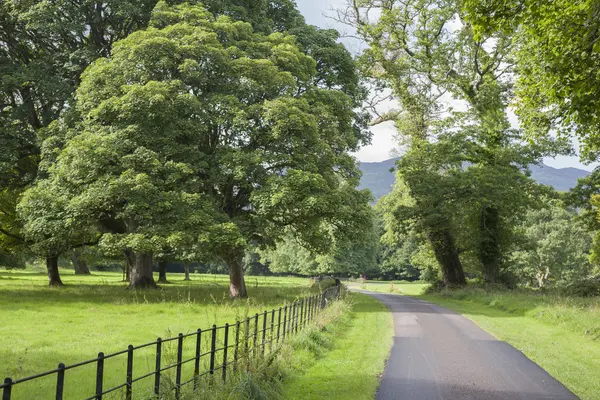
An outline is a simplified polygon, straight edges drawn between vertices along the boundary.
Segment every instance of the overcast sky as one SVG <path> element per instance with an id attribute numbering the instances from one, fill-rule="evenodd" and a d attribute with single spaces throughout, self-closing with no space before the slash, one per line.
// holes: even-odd
<path id="1" fill-rule="evenodd" d="M 324 28 L 334 28 L 343 33 L 349 33 L 349 28 L 336 22 L 325 15 L 331 14 L 331 9 L 341 7 L 345 4 L 345 0 L 296 0 L 299 9 L 306 19 L 307 23 Z M 395 128 L 392 123 L 386 123 L 371 128 L 373 135 L 372 144 L 361 149 L 356 155 L 359 160 L 365 162 L 382 161 L 392 157 L 391 152 L 396 146 L 394 139 Z M 594 165 L 584 165 L 578 161 L 578 157 L 565 157 L 561 156 L 554 159 L 547 158 L 543 160 L 546 164 L 556 168 L 573 167 L 589 170 L 593 169 Z M 360 44 L 353 40 L 345 39 L 344 42 L 349 49 L 354 53 L 359 52 L 364 44 Z"/>

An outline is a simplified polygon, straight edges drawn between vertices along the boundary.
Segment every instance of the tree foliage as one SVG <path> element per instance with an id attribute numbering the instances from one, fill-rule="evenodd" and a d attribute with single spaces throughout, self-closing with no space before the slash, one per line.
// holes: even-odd
<path id="1" fill-rule="evenodd" d="M 72 218 L 94 225 L 102 236 L 102 247 L 133 250 L 147 270 L 153 254 L 170 245 L 176 249 L 198 241 L 203 249 L 223 259 L 230 267 L 232 296 L 246 295 L 241 268 L 245 249 L 250 241 L 269 244 L 290 228 L 300 240 L 319 252 L 334 238 L 348 237 L 368 219 L 368 194 L 356 191 L 358 175 L 354 159 L 348 154 L 366 141 L 353 107 L 353 99 L 342 91 L 315 82 L 316 62 L 297 47 L 294 36 L 281 33 L 266 35 L 254 32 L 250 24 L 221 16 L 217 18 L 198 5 L 171 6 L 159 1 L 149 27 L 114 44 L 111 56 L 94 62 L 83 74 L 72 124 L 64 126 L 65 148 L 48 148 L 48 177 L 36 186 L 50 185 L 50 191 L 69 192 L 69 204 L 60 208 L 73 213 Z M 27 226 L 38 226 L 34 216 Z M 191 240 L 180 238 L 191 234 Z M 143 278 L 151 282 L 151 274 Z"/>
<path id="2" fill-rule="evenodd" d="M 575 214 L 567 209 L 557 201 L 553 200 L 548 202 L 546 206 L 540 209 L 529 211 L 522 227 L 523 243 L 518 250 L 511 254 L 512 267 L 517 275 L 523 282 L 532 286 L 543 287 L 552 282 L 563 285 L 569 282 L 579 281 L 587 277 L 591 271 L 591 265 L 588 258 L 592 237 L 583 224 L 575 218 Z"/>
<path id="3" fill-rule="evenodd" d="M 600 117 L 598 112 L 600 105 L 597 94 L 600 88 L 600 4 L 594 0 L 571 1 L 567 0 L 548 1 L 528 0 L 488 0 L 484 1 L 466 0 L 464 6 L 467 16 L 475 25 L 479 36 L 501 31 L 513 33 L 515 44 L 514 58 L 518 68 L 517 91 L 517 110 L 521 121 L 526 130 L 535 136 L 545 135 L 551 129 L 565 136 L 576 134 L 582 143 L 582 157 L 591 162 L 598 157 L 600 149 Z"/>
<path id="4" fill-rule="evenodd" d="M 445 282 L 459 284 L 465 283 L 460 253 L 474 256 L 485 279 L 491 282 L 498 281 L 519 213 L 523 214 L 533 184 L 526 176 L 527 165 L 537 162 L 542 155 L 560 151 L 560 143 L 545 141 L 535 144 L 524 143 L 519 131 L 511 128 L 507 116 L 508 103 L 511 97 L 511 36 L 505 32 L 497 31 L 477 35 L 472 26 L 462 18 L 460 1 L 413 0 L 400 2 L 350 1 L 347 9 L 338 14 L 341 19 L 355 26 L 370 46 L 362 56 L 363 72 L 375 82 L 377 88 L 389 89 L 399 104 L 399 109 L 378 116 L 376 122 L 394 120 L 399 133 L 399 141 L 405 152 L 397 165 L 396 195 L 403 197 L 392 209 L 400 225 L 412 222 L 412 227 L 429 241 L 440 264 Z"/>

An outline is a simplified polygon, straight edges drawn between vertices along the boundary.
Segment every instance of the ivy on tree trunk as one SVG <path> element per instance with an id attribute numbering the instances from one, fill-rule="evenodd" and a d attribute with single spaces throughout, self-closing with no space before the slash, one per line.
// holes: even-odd
<path id="1" fill-rule="evenodd" d="M 458 250 L 455 245 L 454 239 L 451 233 L 448 229 L 441 228 L 432 230 L 428 233 L 429 241 L 433 248 L 435 256 L 440 266 L 444 283 L 451 286 L 462 285 L 466 285 L 466 280 L 461 262 L 459 257 Z"/>

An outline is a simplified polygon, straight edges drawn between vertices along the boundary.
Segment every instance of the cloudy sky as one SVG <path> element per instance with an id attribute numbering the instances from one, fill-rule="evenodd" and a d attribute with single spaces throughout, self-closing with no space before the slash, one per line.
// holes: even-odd
<path id="1" fill-rule="evenodd" d="M 343 33 L 351 33 L 348 27 L 338 23 L 327 16 L 332 14 L 332 9 L 344 7 L 345 0 L 296 0 L 298 7 L 308 23 L 314 25 L 324 28 L 334 28 Z M 395 147 L 394 135 L 395 129 L 392 123 L 387 123 L 376 126 L 371 129 L 373 134 L 372 144 L 360 150 L 356 155 L 359 160 L 365 162 L 382 161 L 392 157 L 391 152 Z M 547 158 L 543 161 L 547 164 L 555 168 L 574 167 L 588 170 L 592 170 L 595 165 L 584 165 L 579 162 L 577 157 L 565 157 L 561 156 L 554 159 Z M 344 42 L 351 51 L 355 53 L 359 52 L 364 45 L 353 40 L 345 38 Z"/>

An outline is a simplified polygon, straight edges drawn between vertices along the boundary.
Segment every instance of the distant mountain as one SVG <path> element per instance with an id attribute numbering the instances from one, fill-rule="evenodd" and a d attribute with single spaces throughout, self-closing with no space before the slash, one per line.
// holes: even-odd
<path id="1" fill-rule="evenodd" d="M 363 162 L 358 164 L 363 174 L 358 188 L 362 189 L 366 188 L 371 190 L 376 200 L 384 195 L 389 193 L 395 180 L 395 174 L 389 170 L 394 168 L 396 159 L 391 159 L 380 162 Z M 541 184 L 553 186 L 557 191 L 567 191 L 577 184 L 577 180 L 590 174 L 591 172 L 575 168 L 555 168 L 542 164 L 541 166 L 533 165 L 530 167 L 531 171 L 531 177 Z"/>

